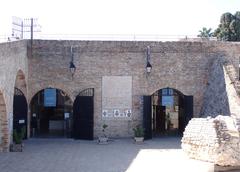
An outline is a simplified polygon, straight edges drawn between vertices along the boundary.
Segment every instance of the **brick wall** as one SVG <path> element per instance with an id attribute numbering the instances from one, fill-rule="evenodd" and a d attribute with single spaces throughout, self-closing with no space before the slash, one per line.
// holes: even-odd
<path id="1" fill-rule="evenodd" d="M 194 95 L 194 116 L 199 116 L 203 102 L 204 92 L 206 88 L 210 74 L 210 70 L 214 60 L 220 58 L 235 59 L 237 54 L 232 53 L 229 56 L 228 48 L 232 46 L 216 42 L 168 42 L 164 43 L 160 42 L 141 42 L 107 41 L 48 41 L 34 40 L 33 58 L 29 58 L 29 72 L 30 76 L 27 84 L 32 86 L 29 90 L 28 100 L 40 90 L 49 87 L 60 88 L 70 95 L 71 99 L 74 101 L 76 95 L 82 90 L 89 88 L 95 88 L 94 107 L 94 133 L 96 137 L 99 134 L 100 128 L 103 122 L 101 117 L 102 109 L 101 101 L 102 95 L 101 85 L 103 76 L 132 76 L 133 80 L 133 104 L 133 113 L 132 120 L 128 121 L 114 120 L 107 120 L 109 126 L 110 136 L 130 136 L 132 133 L 132 127 L 142 121 L 141 106 L 141 95 L 150 95 L 162 88 L 169 87 L 174 88 L 186 95 Z M 151 63 L 153 67 L 150 75 L 146 76 L 145 68 L 146 62 L 146 47 L 151 45 Z M 70 46 L 74 46 L 74 62 L 77 69 L 73 80 L 71 80 L 71 75 L 68 69 L 71 55 L 70 52 Z M 238 49 L 231 48 L 232 51 L 238 51 Z"/>
<path id="2" fill-rule="evenodd" d="M 3 125 L 7 125 L 7 132 L 4 128 L 9 145 L 12 126 L 12 107 L 14 86 L 21 87 L 24 85 L 24 81 L 16 81 L 18 75 L 26 81 L 26 86 L 21 89 L 27 97 L 28 103 L 37 92 L 47 87 L 52 87 L 61 89 L 67 93 L 73 102 L 79 92 L 87 88 L 95 88 L 94 101 L 94 137 L 98 136 L 103 122 L 102 117 L 102 76 L 132 76 L 132 112 L 133 114 L 131 120 L 107 120 L 109 136 L 115 136 L 124 137 L 132 135 L 132 128 L 142 120 L 142 95 L 150 95 L 162 88 L 169 87 L 174 88 L 186 95 L 194 95 L 194 116 L 199 117 L 204 100 L 204 95 L 211 77 L 212 66 L 217 59 L 222 59 L 233 65 L 237 69 L 240 50 L 240 43 L 208 42 L 155 42 L 113 41 L 72 41 L 34 40 L 33 45 L 33 57 L 27 57 L 27 41 L 20 41 L 0 44 L 0 87 L 6 108 L 6 113 L 1 112 L 1 126 L 0 135 L 3 136 Z M 74 62 L 77 68 L 73 81 L 69 72 L 70 52 L 70 46 L 74 46 Z M 150 61 L 153 67 L 151 74 L 147 76 L 145 71 L 146 59 L 146 47 L 151 45 L 151 56 Z M 223 102 L 216 99 L 215 96 L 211 96 L 214 107 L 221 107 Z M 23 78 L 19 71 L 23 73 Z"/>
<path id="3" fill-rule="evenodd" d="M 3 151 L 8 151 L 9 145 L 11 141 L 12 126 L 13 112 L 13 103 L 14 89 L 16 80 L 18 73 L 22 73 L 22 76 L 25 76 L 25 81 L 27 81 L 28 74 L 28 70 L 27 65 L 28 67 L 27 54 L 27 42 L 25 41 L 15 41 L 17 42 L 1 43 L 0 46 L 0 103 L 1 101 L 0 108 L 0 149 Z M 23 90 L 26 95 L 27 93 L 27 87 L 25 84 L 25 90 Z"/>

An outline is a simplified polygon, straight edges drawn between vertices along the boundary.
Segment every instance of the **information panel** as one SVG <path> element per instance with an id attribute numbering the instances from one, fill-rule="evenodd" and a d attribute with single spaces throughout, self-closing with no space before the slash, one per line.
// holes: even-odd
<path id="1" fill-rule="evenodd" d="M 162 96 L 162 106 L 173 106 L 174 102 L 174 97 L 172 96 Z"/>
<path id="2" fill-rule="evenodd" d="M 45 89 L 44 92 L 44 107 L 56 107 L 56 89 Z"/>

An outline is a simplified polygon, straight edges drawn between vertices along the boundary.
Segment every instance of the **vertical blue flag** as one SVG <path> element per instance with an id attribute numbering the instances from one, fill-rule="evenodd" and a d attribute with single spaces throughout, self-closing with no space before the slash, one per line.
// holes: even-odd
<path id="1" fill-rule="evenodd" d="M 173 106 L 174 102 L 174 97 L 172 96 L 162 96 L 162 106 Z"/>
<path id="2" fill-rule="evenodd" d="M 44 92 L 44 107 L 56 107 L 56 89 L 45 89 Z"/>

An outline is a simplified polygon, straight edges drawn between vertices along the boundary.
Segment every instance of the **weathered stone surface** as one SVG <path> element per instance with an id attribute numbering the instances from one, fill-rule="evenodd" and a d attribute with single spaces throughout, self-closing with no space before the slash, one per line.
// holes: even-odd
<path id="1" fill-rule="evenodd" d="M 191 158 L 206 161 L 212 162 L 218 165 L 225 166 L 240 166 L 240 147 L 239 124 L 239 120 L 232 117 L 226 116 L 220 116 L 220 115 L 215 118 L 207 117 L 209 118 L 193 118 L 189 123 L 185 129 L 184 134 L 182 140 L 182 148 L 187 155 Z"/>
<path id="2" fill-rule="evenodd" d="M 227 91 L 226 90 L 226 86 L 222 59 L 218 58 L 216 58 L 213 62 L 213 63 L 210 69 L 210 75 L 207 83 L 207 87 L 204 94 L 204 102 L 202 107 L 201 116 L 210 116 L 215 117 L 220 114 L 222 114 L 230 116 L 230 112 L 229 108 Z"/>
<path id="3" fill-rule="evenodd" d="M 110 119 L 114 119 L 114 118 L 119 120 L 122 119 L 129 120 L 131 119 L 132 103 L 132 77 L 128 76 L 105 76 L 102 78 L 102 118 L 107 120 Z M 106 111 L 104 115 L 103 111 Z M 129 113 L 126 112 L 130 111 L 129 112 Z"/>
<path id="4" fill-rule="evenodd" d="M 237 93 L 236 87 L 234 87 L 233 77 L 230 77 L 229 68 L 230 65 L 226 65 L 222 58 L 218 58 L 214 60 L 210 70 L 210 75 L 208 80 L 207 87 L 204 94 L 204 99 L 200 117 L 206 117 L 208 116 L 215 117 L 220 114 L 225 116 L 236 115 L 236 114 L 240 115 L 240 99 L 238 94 Z M 235 70 L 232 66 L 231 70 Z M 236 79 L 236 75 L 235 73 L 235 77 Z"/>
<path id="5" fill-rule="evenodd" d="M 18 87 L 22 89 L 24 88 L 23 92 L 27 97 L 27 87 L 26 83 L 28 75 L 28 71 L 27 48 L 27 41 L 15 41 L 17 42 L 1 43 L 0 46 L 0 151 L 8 151 L 11 140 L 12 126 L 13 105 L 14 87 Z M 20 72 L 23 75 L 19 75 Z M 15 83 L 19 80 L 20 82 Z"/>
<path id="6" fill-rule="evenodd" d="M 222 96 L 221 89 L 217 89 L 219 81 L 225 81 L 220 78 L 215 79 L 210 77 L 212 72 L 216 71 L 217 77 L 221 77 L 219 72 L 220 67 L 215 64 L 216 59 L 223 59 L 233 66 L 233 70 L 237 70 L 240 51 L 240 43 L 218 42 L 152 42 L 118 41 L 67 41 L 45 40 L 33 40 L 33 57 L 29 56 L 28 41 L 20 41 L 0 44 L 0 90 L 2 94 L 0 110 L 0 142 L 3 147 L 8 147 L 10 143 L 10 137 L 12 132 L 13 104 L 13 100 L 14 86 L 21 88 L 27 98 L 29 104 L 33 96 L 39 91 L 45 88 L 50 87 L 59 88 L 69 95 L 73 103 L 76 95 L 81 91 L 87 88 L 94 88 L 94 136 L 97 137 L 101 132 L 101 126 L 105 122 L 102 117 L 102 76 L 132 76 L 132 115 L 131 120 L 107 120 L 106 122 L 109 126 L 107 132 L 110 137 L 128 137 L 133 135 L 132 128 L 142 122 L 142 110 L 143 106 L 142 95 L 150 95 L 161 88 L 170 87 L 178 90 L 184 94 L 194 96 L 194 116 L 198 117 L 204 104 L 205 90 L 215 91 L 219 96 L 213 95 L 206 98 L 210 103 L 206 114 L 217 114 L 212 112 L 220 112 L 215 108 L 210 107 L 228 107 L 227 101 L 217 98 Z M 151 56 L 150 61 L 153 67 L 150 75 L 146 75 L 145 67 L 146 65 L 146 47 L 151 46 Z M 73 81 L 69 70 L 69 63 L 71 59 L 70 46 L 74 46 L 74 62 L 77 68 Z M 208 88 L 208 83 L 212 83 L 213 88 Z M 28 119 L 30 120 L 30 111 Z M 218 66 L 216 70 L 214 66 Z"/>

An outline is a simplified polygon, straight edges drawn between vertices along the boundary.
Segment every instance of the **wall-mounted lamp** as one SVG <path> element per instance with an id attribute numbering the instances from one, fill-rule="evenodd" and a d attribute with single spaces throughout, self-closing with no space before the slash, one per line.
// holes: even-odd
<path id="1" fill-rule="evenodd" d="M 73 48 L 71 45 L 71 59 L 69 68 L 72 76 L 72 80 L 73 78 L 74 73 L 75 75 L 76 68 L 74 64 L 74 59 Z"/>
<path id="2" fill-rule="evenodd" d="M 150 63 L 150 46 L 147 46 L 147 58 L 146 71 L 148 74 L 150 73 L 152 69 L 152 65 Z"/>

